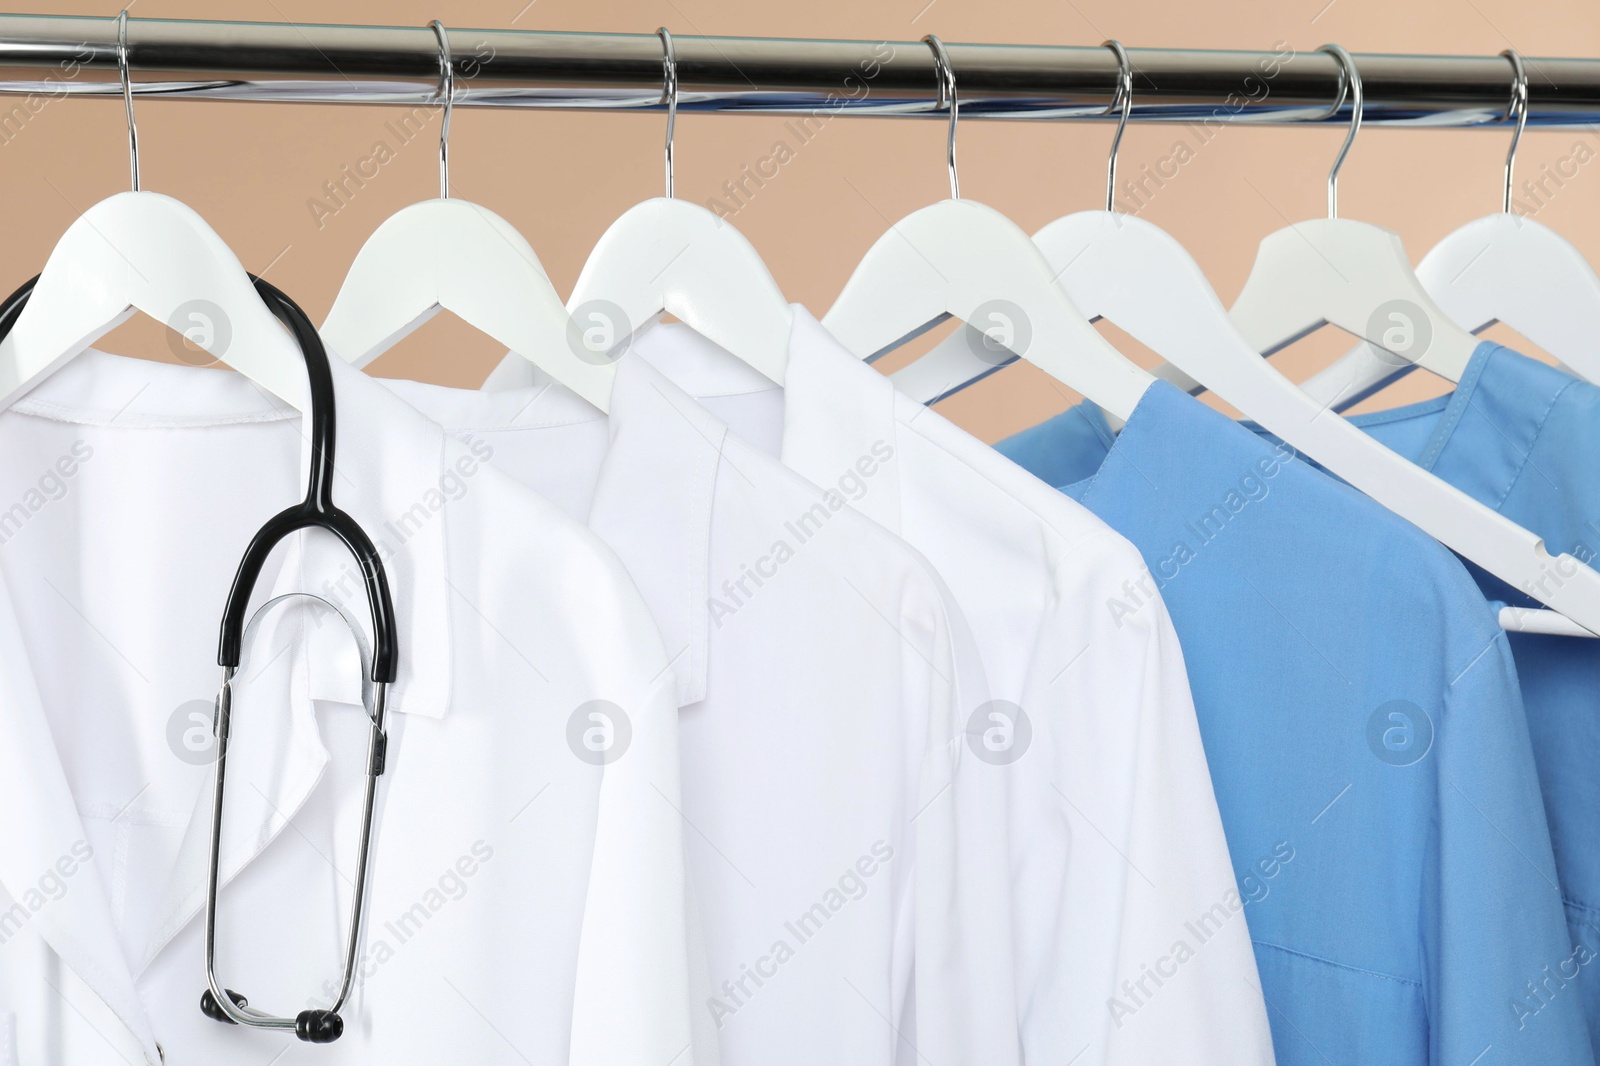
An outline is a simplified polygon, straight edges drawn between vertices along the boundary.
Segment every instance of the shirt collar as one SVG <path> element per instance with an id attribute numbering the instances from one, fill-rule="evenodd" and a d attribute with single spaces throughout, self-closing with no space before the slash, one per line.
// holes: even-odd
<path id="1" fill-rule="evenodd" d="M 887 443 L 896 457 L 900 455 L 895 406 L 902 400 L 892 382 L 841 346 L 809 312 L 796 305 L 785 388 L 783 460 L 826 488 L 850 473 L 863 456 L 872 455 Z M 852 506 L 894 533 L 902 534 L 902 462 L 888 461 L 875 468 L 868 490 L 852 501 Z"/>
<path id="2" fill-rule="evenodd" d="M 1531 460 L 1551 412 L 1570 389 L 1585 387 L 1575 376 L 1487 340 L 1477 346 L 1454 389 L 1445 395 L 1398 407 L 1346 416 L 1348 421 L 1422 468 L 1476 499 L 1500 505 Z M 1252 421 L 1240 423 L 1268 441 L 1278 440 Z M 1322 469 L 1307 455 L 1307 462 Z"/>
<path id="3" fill-rule="evenodd" d="M 771 382 L 752 367 L 681 323 L 656 325 L 639 338 L 636 351 L 690 395 L 707 398 L 782 389 L 783 417 L 780 460 L 827 491 L 836 488 L 839 478 L 850 478 L 865 455 L 898 454 L 896 404 L 910 400 L 899 396 L 892 382 L 847 351 L 803 306 L 794 303 L 786 374 L 782 387 Z M 847 493 L 854 508 L 893 532 L 902 533 L 902 491 L 900 463 L 874 463 L 871 484 L 864 494 Z"/>
<path id="4" fill-rule="evenodd" d="M 728 437 L 727 426 L 635 353 L 618 362 L 609 418 L 610 442 L 590 516 L 590 527 L 620 555 L 650 605 L 678 680 L 680 707 L 705 698 L 708 666 L 711 532 L 717 482 Z"/>
<path id="5" fill-rule="evenodd" d="M 621 558 L 652 612 L 676 676 L 678 705 L 686 706 L 705 698 L 710 624 L 711 515 L 729 427 L 635 351 L 618 360 L 609 418 L 515 353 L 508 354 L 480 391 L 451 390 L 412 382 L 389 382 L 398 395 L 414 402 L 454 430 L 511 431 L 606 419 L 608 442 L 587 518 L 588 526 Z"/>
<path id="6" fill-rule="evenodd" d="M 1420 448 L 1407 458 L 1478 499 L 1502 501 L 1534 452 L 1551 410 L 1572 387 L 1583 387 L 1575 376 L 1532 359 L 1496 343 L 1485 341 L 1476 348 L 1454 390 L 1444 397 L 1391 409 L 1352 416 L 1349 420 L 1393 448 L 1400 425 L 1413 421 L 1432 426 Z"/>
<path id="7" fill-rule="evenodd" d="M 637 338 L 632 352 L 621 362 L 612 404 L 612 423 L 620 428 L 633 422 L 650 428 L 625 441 L 613 434 L 613 448 L 665 469 L 692 469 L 708 495 L 705 514 L 693 514 L 676 494 L 657 503 L 656 523 L 666 529 L 671 514 L 680 551 L 708 552 L 709 499 L 719 459 L 725 451 L 728 426 L 697 401 L 781 389 L 783 418 L 780 461 L 824 490 L 844 492 L 855 509 L 898 535 L 901 530 L 900 463 L 875 461 L 883 445 L 896 443 L 894 384 L 846 351 L 802 305 L 793 304 L 787 369 L 781 386 L 685 324 L 655 324 Z M 869 489 L 862 495 L 839 488 L 839 478 L 854 478 L 864 457 L 875 462 Z M 699 595 L 689 632 L 702 639 L 708 633 L 710 587 Z M 670 655 L 688 645 L 684 634 L 662 623 Z M 695 581 L 708 572 L 703 554 L 697 554 Z M 651 434 L 665 431 L 668 438 L 653 454 Z M 624 533 L 621 523 L 604 536 L 614 544 Z M 739 486 L 748 493 L 754 486 L 745 478 Z"/>
<path id="8" fill-rule="evenodd" d="M 443 431 L 363 373 L 332 357 L 337 423 L 333 500 L 359 523 L 380 551 L 393 600 L 399 650 L 397 677 L 389 692 L 388 708 L 439 719 L 448 708 L 451 679 L 450 611 L 446 547 L 445 439 Z M 77 356 L 14 405 L 15 410 L 53 419 L 134 428 L 184 428 L 301 419 L 303 443 L 300 463 L 302 486 L 309 468 L 309 418 L 268 394 L 239 373 L 126 358 L 91 350 Z M 300 535 L 287 540 L 275 584 L 257 588 L 254 603 L 299 590 L 322 595 L 359 623 L 370 648 L 371 622 L 358 570 L 347 550 L 327 535 Z M 312 697 L 360 704 L 362 672 L 355 643 L 342 625 L 307 627 Z M 214 605 L 219 624 L 223 605 Z"/>

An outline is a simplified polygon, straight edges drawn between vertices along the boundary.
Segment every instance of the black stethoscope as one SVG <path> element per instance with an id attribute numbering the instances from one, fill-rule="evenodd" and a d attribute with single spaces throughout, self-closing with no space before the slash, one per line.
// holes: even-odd
<path id="1" fill-rule="evenodd" d="M 304 356 L 309 381 L 311 458 L 306 498 L 274 516 L 254 535 L 238 567 L 223 613 L 218 656 L 224 677 L 215 705 L 214 729 L 217 743 L 205 919 L 205 962 L 208 987 L 201 997 L 201 1011 L 219 1021 L 265 1029 L 292 1030 L 301 1040 L 328 1043 L 343 1035 L 343 1021 L 339 1013 L 352 987 L 361 928 L 378 777 L 384 772 L 386 745 L 384 718 L 387 687 L 397 672 L 396 630 L 391 595 L 379 552 L 357 522 L 331 501 L 335 446 L 335 397 L 327 353 L 309 318 L 290 298 L 266 281 L 251 277 L 264 303 L 291 332 Z M 344 544 L 360 566 L 376 640 L 370 670 L 373 689 L 365 800 L 350 928 L 339 995 L 330 1009 L 308 1009 L 293 1017 L 275 1016 L 249 1006 L 245 996 L 224 989 L 215 972 L 214 957 L 221 831 L 233 677 L 240 663 L 247 608 L 257 580 L 271 551 L 283 538 L 308 527 L 328 530 Z M 9 334 L 39 279 L 35 276 L 0 304 L 0 340 Z"/>
<path id="2" fill-rule="evenodd" d="M 292 332 L 305 358 L 310 387 L 311 467 L 305 499 L 273 516 L 254 536 L 239 565 L 223 612 L 218 659 L 224 674 L 216 702 L 214 726 L 217 746 L 206 904 L 205 959 L 208 988 L 201 997 L 201 1011 L 219 1021 L 268 1029 L 292 1030 L 300 1039 L 315 1043 L 331 1042 L 343 1034 L 343 1021 L 339 1013 L 351 990 L 360 940 L 378 779 L 384 771 L 386 758 L 385 710 L 387 687 L 396 677 L 397 661 L 395 622 L 390 590 L 378 551 L 357 522 L 331 502 L 335 439 L 335 408 L 333 386 L 326 350 L 307 316 L 291 299 L 265 281 L 251 277 L 266 304 Z M 241 658 L 246 609 L 259 574 L 274 547 L 291 534 L 310 527 L 328 530 L 346 546 L 360 567 L 372 620 L 375 644 L 370 673 L 373 684 L 364 807 L 344 968 L 338 995 L 329 1009 L 308 1009 L 291 1018 L 272 1015 L 249 1006 L 245 996 L 223 987 L 216 974 L 214 960 L 220 847 L 233 680 Z"/>

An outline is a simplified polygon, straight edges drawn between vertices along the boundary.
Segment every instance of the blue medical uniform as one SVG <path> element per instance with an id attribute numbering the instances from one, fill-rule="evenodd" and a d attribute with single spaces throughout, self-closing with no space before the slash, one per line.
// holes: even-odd
<path id="1" fill-rule="evenodd" d="M 1351 418 L 1380 441 L 1543 538 L 1552 555 L 1566 553 L 1593 565 L 1600 545 L 1600 388 L 1495 343 L 1479 345 L 1454 393 L 1431 401 Z M 1520 679 L 1574 952 L 1539 994 L 1581 998 L 1600 1057 L 1600 640 L 1516 633 L 1509 637 Z M 1539 606 L 1528 595 L 1474 567 L 1473 572 L 1488 598 L 1521 606 Z M 1543 578 L 1552 589 L 1569 576 L 1553 563 Z"/>
<path id="2" fill-rule="evenodd" d="M 1488 603 L 1456 557 L 1404 520 L 1162 381 L 1147 392 L 1121 433 L 1113 435 L 1095 407 L 1083 405 L 999 444 L 1000 451 L 1083 502 L 1141 549 L 1149 576 L 1096 609 L 1135 613 L 1159 590 L 1179 634 L 1281 1066 L 1594 1062 L 1578 996 L 1569 988 L 1540 992 L 1573 956 L 1511 647 Z M 1185 931 L 1200 951 L 1210 925 L 1198 915 Z M 1127 1024 L 1138 1024 L 1126 1005 L 1107 1004 Z"/>

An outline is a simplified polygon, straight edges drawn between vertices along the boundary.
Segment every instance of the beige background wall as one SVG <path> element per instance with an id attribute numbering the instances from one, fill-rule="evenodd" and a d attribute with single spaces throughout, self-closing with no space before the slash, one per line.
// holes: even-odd
<path id="1" fill-rule="evenodd" d="M 1129 46 L 1311 50 L 1330 40 L 1361 51 L 1600 56 L 1600 3 L 1582 0 L 830 0 L 782 4 L 720 0 L 481 0 L 315 3 L 305 0 L 135 0 L 130 16 L 423 25 L 435 16 L 450 26 L 645 32 L 665 24 L 677 33 L 912 40 L 932 31 L 951 41 L 1093 44 L 1114 36 Z M 321 321 L 360 243 L 390 212 L 437 193 L 436 119 L 339 212 L 319 219 L 311 206 L 326 182 L 371 151 L 393 109 L 140 100 L 138 106 L 145 188 L 172 194 L 200 210 L 252 271 L 264 273 Z M 456 193 L 502 213 L 528 237 L 562 293 L 570 288 L 592 243 L 621 211 L 661 190 L 661 116 L 461 110 L 452 119 L 452 181 Z M 831 122 L 735 217 L 788 295 L 822 314 L 863 252 L 893 220 L 947 194 L 941 122 L 846 118 Z M 1332 129 L 1228 128 L 1206 143 L 1183 127 L 1133 126 L 1124 140 L 1120 164 L 1128 176 L 1187 145 L 1192 154 L 1141 213 L 1179 237 L 1227 301 L 1238 292 L 1262 235 L 1324 210 L 1324 176 L 1343 133 Z M 55 99 L 0 147 L 0 182 L 7 218 L 0 284 L 6 292 L 39 269 L 62 230 L 90 203 L 128 186 L 127 149 L 119 101 Z M 1341 179 L 1341 214 L 1396 229 L 1415 257 L 1456 225 L 1498 209 L 1504 132 L 1369 129 L 1359 138 Z M 1100 206 L 1110 125 L 970 121 L 960 127 L 962 193 L 997 207 L 1029 231 L 1069 211 Z M 678 195 L 702 202 L 773 148 L 782 118 L 683 115 L 677 131 Z M 944 405 L 945 414 L 991 441 L 1065 407 L 1076 397 L 1029 368 L 1011 368 Z M 500 353 L 483 339 L 441 315 L 374 365 L 373 372 L 475 386 Z M 1600 263 L 1600 166 L 1584 165 L 1538 208 L 1538 215 Z M 1600 153 L 1600 132 L 1528 132 L 1519 157 L 1519 177 L 1538 177 L 1543 166 Z M 1327 330 L 1278 358 L 1291 377 L 1302 378 L 1345 345 Z M 130 323 L 102 346 L 154 358 L 174 357 L 155 325 Z M 31 0 L 30 12 L 115 16 L 119 4 L 102 0 Z M 1418 373 L 1392 391 L 1413 396 L 1440 390 Z"/>

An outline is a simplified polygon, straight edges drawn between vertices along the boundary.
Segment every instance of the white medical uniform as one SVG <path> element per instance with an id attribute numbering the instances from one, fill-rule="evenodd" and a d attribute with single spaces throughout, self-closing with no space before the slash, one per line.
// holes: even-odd
<path id="1" fill-rule="evenodd" d="M 994 704 L 968 724 L 974 741 L 1007 776 L 1011 789 L 1018 995 L 1028 1063 L 1268 1063 L 1274 1053 L 1246 923 L 1231 922 L 1180 968 L 1170 964 L 1174 942 L 1189 939 L 1188 924 L 1239 898 L 1178 644 L 1170 620 L 1136 548 L 1092 514 L 935 413 L 898 392 L 886 378 L 843 349 L 805 309 L 797 305 L 783 389 L 684 325 L 655 325 L 636 339 L 636 351 L 731 425 L 732 430 L 899 535 L 925 555 L 948 585 L 978 640 Z M 1126 981 L 1156 991 L 1134 1025 L 1111 1009 Z M 509 355 L 485 388 L 510 387 L 530 374 L 527 361 Z M 865 478 L 853 463 L 878 441 L 892 442 L 894 456 Z"/>
<path id="2" fill-rule="evenodd" d="M 1010 950 L 1003 774 L 975 757 L 964 736 L 965 722 L 986 699 L 975 651 L 947 592 L 919 554 L 850 507 L 838 492 L 823 492 L 730 433 L 724 424 L 637 357 L 619 363 L 609 417 L 548 380 L 508 392 L 465 391 L 391 381 L 399 394 L 442 423 L 494 447 L 494 463 L 585 520 L 619 553 L 651 605 L 673 662 L 682 714 L 683 818 L 708 957 L 710 993 L 696 1006 L 718 1034 L 723 1066 L 876 1066 L 920 1062 L 998 1066 L 1019 1061 Z M 899 444 L 890 434 L 847 458 L 859 471 L 888 470 Z"/>
<path id="3" fill-rule="evenodd" d="M 294 1062 L 661 1065 L 692 1061 L 674 681 L 658 634 L 626 571 L 595 536 L 494 469 L 492 447 L 451 438 L 362 374 L 334 361 L 338 449 L 333 498 L 363 526 L 384 556 L 398 627 L 399 676 L 390 689 L 388 767 L 380 788 L 363 950 L 340 1041 L 305 1049 L 290 1035 L 221 1024 L 201 1015 L 203 915 L 211 797 L 210 704 L 221 675 L 214 659 L 223 601 L 245 544 L 267 517 L 299 499 L 307 465 L 303 419 L 233 372 L 158 364 L 89 352 L 70 362 L 0 417 L 0 976 L 0 1062 L 216 1064 Z M 297 598 L 270 608 L 252 634 L 237 681 L 229 755 L 217 961 L 220 980 L 273 1014 L 327 1006 L 343 960 L 368 741 L 356 640 L 337 614 Z M 298 590 L 318 594 L 368 628 L 366 599 L 353 561 L 331 536 L 315 531 L 290 538 L 270 559 L 254 600 Z"/>

